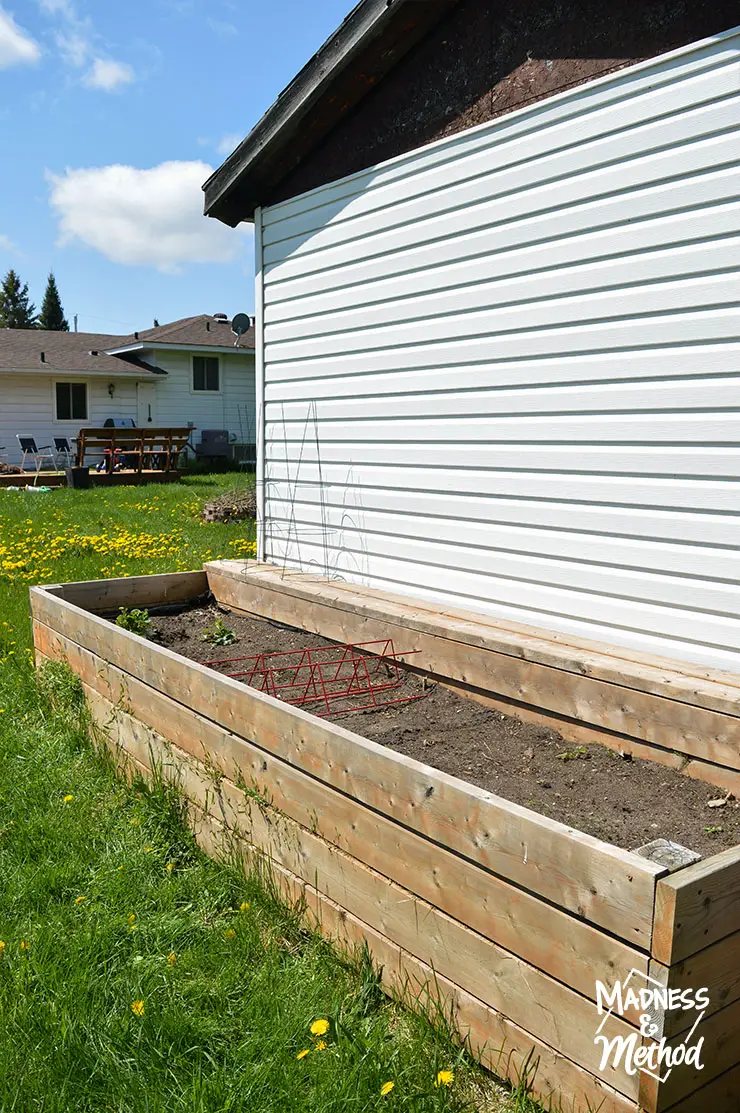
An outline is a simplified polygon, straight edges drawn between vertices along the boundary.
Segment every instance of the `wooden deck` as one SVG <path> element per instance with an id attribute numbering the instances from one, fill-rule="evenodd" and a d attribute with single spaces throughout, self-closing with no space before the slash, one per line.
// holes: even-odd
<path id="1" fill-rule="evenodd" d="M 179 482 L 182 476 L 182 471 L 144 470 L 140 473 L 135 470 L 126 470 L 109 474 L 90 471 L 90 485 L 94 487 L 105 486 L 119 486 L 140 485 L 152 483 L 157 484 Z M 34 472 L 27 472 L 23 474 L 0 474 L 0 487 L 21 487 L 32 486 L 63 487 L 67 485 L 65 471 L 42 471 L 38 475 Z"/>

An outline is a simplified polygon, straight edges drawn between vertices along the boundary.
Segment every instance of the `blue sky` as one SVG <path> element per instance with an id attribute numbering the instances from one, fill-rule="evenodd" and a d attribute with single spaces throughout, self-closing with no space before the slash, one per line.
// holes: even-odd
<path id="1" fill-rule="evenodd" d="M 27 283 L 38 308 L 49 270 L 54 270 L 67 317 L 78 314 L 80 331 L 124 332 L 196 313 L 253 311 L 253 243 L 250 225 L 236 232 L 202 216 L 201 183 L 242 137 L 353 6 L 350 0 L 268 0 L 125 0 L 0 0 L 0 276 L 13 266 Z"/>

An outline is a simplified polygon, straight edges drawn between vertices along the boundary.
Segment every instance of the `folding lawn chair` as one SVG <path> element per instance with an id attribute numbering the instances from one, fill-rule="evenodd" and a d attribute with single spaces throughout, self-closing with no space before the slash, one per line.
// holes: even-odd
<path id="1" fill-rule="evenodd" d="M 51 461 L 52 467 L 56 468 L 56 459 L 54 454 L 51 450 L 51 446 L 47 446 L 37 447 L 35 440 L 32 436 L 18 435 L 16 436 L 23 454 L 21 464 L 21 470 L 25 471 L 26 460 L 29 459 L 36 462 L 36 478 L 38 478 L 44 459 Z"/>
<path id="2" fill-rule="evenodd" d="M 55 464 L 59 466 L 59 458 L 63 457 L 67 468 L 72 468 L 72 455 L 73 451 L 70 441 L 67 437 L 58 437 L 53 437 L 54 444 Z"/>

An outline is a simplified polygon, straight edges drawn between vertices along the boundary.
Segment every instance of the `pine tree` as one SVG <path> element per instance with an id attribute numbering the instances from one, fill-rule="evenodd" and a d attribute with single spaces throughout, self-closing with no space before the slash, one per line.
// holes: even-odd
<path id="1" fill-rule="evenodd" d="M 11 269 L 7 273 L 0 289 L 0 327 L 23 329 L 36 328 L 36 313 L 35 306 L 29 302 L 28 284 L 21 285 L 21 280 L 15 271 Z"/>
<path id="2" fill-rule="evenodd" d="M 48 279 L 46 289 L 39 316 L 37 327 L 44 330 L 61 331 L 69 331 L 69 325 L 64 315 L 54 275 L 50 273 Z"/>

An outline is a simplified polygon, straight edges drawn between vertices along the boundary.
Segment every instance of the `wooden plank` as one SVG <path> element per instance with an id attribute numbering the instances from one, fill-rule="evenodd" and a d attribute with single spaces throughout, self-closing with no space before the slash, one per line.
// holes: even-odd
<path id="1" fill-rule="evenodd" d="M 738 1096 L 740 1092 L 740 1065 L 737 1065 L 692 1094 L 684 1098 L 670 1108 L 669 1113 L 738 1113 Z"/>
<path id="2" fill-rule="evenodd" d="M 695 991 L 701 988 L 707 988 L 710 1000 L 706 1015 L 710 1016 L 740 999 L 740 930 L 669 967 L 652 960 L 649 969 L 650 975 L 668 987 Z M 683 1029 L 686 1021 L 681 1013 L 665 1014 L 664 1033 L 665 1037 L 674 1036 Z"/>
<path id="3" fill-rule="evenodd" d="M 654 957 L 665 966 L 679 962 L 700 950 L 740 930 L 740 846 L 724 851 L 660 880 L 657 886 L 655 920 L 652 952 Z"/>
<path id="4" fill-rule="evenodd" d="M 317 590 L 308 599 L 281 590 L 269 591 L 262 572 L 257 583 L 223 574 L 219 568 L 205 566 L 211 589 L 220 603 L 250 611 L 342 641 L 358 641 L 393 636 L 399 652 L 410 645 L 416 652 L 410 663 L 420 668 L 545 710 L 656 744 L 714 764 L 740 770 L 740 717 L 678 700 L 678 689 L 668 698 L 584 675 L 585 669 L 554 667 L 446 636 L 444 619 L 436 623 L 420 622 L 412 610 L 399 616 L 389 605 L 387 612 L 358 603 L 355 609 L 335 605 L 331 585 L 313 585 Z"/>
<path id="5" fill-rule="evenodd" d="M 666 872 L 651 862 L 545 817 L 281 702 L 145 640 L 53 596 L 41 588 L 31 588 L 33 617 L 169 696 L 352 797 L 522 887 L 646 950 L 651 937 L 655 879 Z"/>
<path id="6" fill-rule="evenodd" d="M 634 968 L 647 974 L 647 955 L 517 888 L 341 794 L 179 704 L 37 623 L 35 627 L 36 646 L 47 655 L 66 658 L 85 684 L 158 731 L 167 740 L 241 785 L 248 784 L 275 808 L 405 888 L 589 998 L 595 999 L 595 972 L 610 987 Z"/>
<path id="7" fill-rule="evenodd" d="M 416 1011 L 423 1011 L 426 1005 L 434 1016 L 434 1001 L 451 1011 L 458 1030 L 473 1054 L 490 1070 L 516 1084 L 523 1075 L 525 1064 L 531 1064 L 532 1094 L 547 1104 L 564 1102 L 563 1109 L 573 1113 L 637 1113 L 637 1106 L 623 1095 L 613 1090 L 573 1062 L 483 1003 L 413 956 L 276 863 L 271 863 L 271 874 L 286 899 L 295 904 L 304 903 L 308 924 L 353 956 L 366 944 L 386 992 Z M 213 856 L 225 856 L 230 843 L 228 832 L 216 819 L 192 807 L 192 823 L 195 836 L 201 847 Z M 243 842 L 243 856 L 246 868 L 261 862 L 258 849 Z"/>
<path id="8" fill-rule="evenodd" d="M 115 744 L 152 768 L 156 765 L 192 802 L 282 866 L 430 967 L 551 1046 L 568 1049 L 569 1057 L 628 1097 L 637 1098 L 638 1079 L 621 1069 L 600 1066 L 601 1050 L 594 1044 L 594 1008 L 593 1003 L 409 893 L 404 889 L 240 789 L 226 778 L 215 778 L 210 770 L 92 689 L 86 689 L 93 719 L 108 732 Z M 636 1030 L 614 1015 L 607 1023 L 604 1034 L 627 1036 Z"/>
<path id="9" fill-rule="evenodd" d="M 422 632 L 440 633 L 451 639 L 596 678 L 735 715 L 740 694 L 740 675 L 735 673 L 533 627 L 469 610 L 452 608 L 445 604 L 383 591 L 366 586 L 254 560 L 223 560 L 207 562 L 205 568 L 209 578 L 215 575 L 231 579 L 238 583 L 276 591 L 299 598 L 316 600 L 358 615 L 386 618 Z"/>
<path id="10" fill-rule="evenodd" d="M 92 581 L 69 582 L 62 585 L 55 585 L 46 589 L 52 594 L 85 609 L 104 611 L 114 611 L 123 606 L 151 607 L 164 604 L 186 603 L 208 592 L 207 578 L 202 570 L 161 574 L 125 577 Z"/>
<path id="11" fill-rule="evenodd" d="M 662 1113 L 680 1101 L 687 1098 L 740 1063 L 740 999 L 701 1021 L 690 1041 L 691 1046 L 703 1037 L 704 1041 L 700 1058 L 702 1069 L 683 1064 L 672 1069 L 667 1079 L 662 1084 L 650 1086 L 655 1113 Z M 690 1026 L 671 1039 L 672 1046 L 677 1046 L 689 1036 Z M 693 1025 L 697 1014 L 692 1011 L 685 1014 L 684 1024 L 688 1020 Z M 700 1104 L 697 1109 L 705 1109 Z"/>

